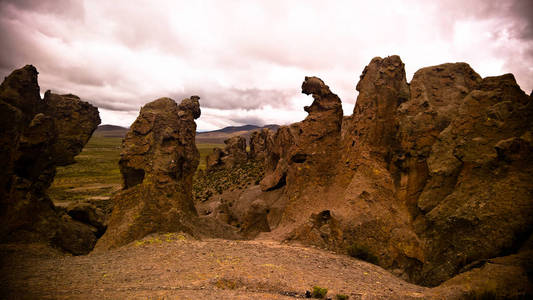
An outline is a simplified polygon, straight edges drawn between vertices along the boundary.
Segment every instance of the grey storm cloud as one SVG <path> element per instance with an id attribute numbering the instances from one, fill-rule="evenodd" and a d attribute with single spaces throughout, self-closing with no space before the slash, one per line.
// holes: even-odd
<path id="1" fill-rule="evenodd" d="M 142 105 L 160 97 L 171 97 L 177 101 L 198 94 L 205 112 L 199 120 L 199 127 L 211 128 L 248 122 L 256 124 L 293 122 L 302 117 L 302 108 L 310 100 L 300 94 L 299 88 L 304 76 L 320 76 L 344 102 L 345 113 L 351 113 L 356 97 L 355 85 L 365 65 L 375 56 L 400 55 L 405 63 L 408 79 L 418 68 L 447 62 L 466 61 L 483 76 L 493 76 L 511 72 L 525 91 L 533 90 L 533 0 L 494 1 L 478 0 L 425 1 L 421 0 L 331 1 L 308 0 L 304 1 L 173 1 L 117 0 L 113 1 L 53 0 L 0 0 L 0 38 L 2 45 L 0 56 L 0 76 L 7 76 L 13 69 L 32 63 L 38 69 L 41 89 L 62 93 L 73 93 L 99 107 L 105 123 L 131 122 Z"/>
<path id="2" fill-rule="evenodd" d="M 236 109 L 242 109 L 247 110 L 264 108 L 266 105 L 279 108 L 290 106 L 289 100 L 290 96 L 294 94 L 296 89 L 292 91 L 290 90 L 265 90 L 254 88 L 246 89 L 215 87 L 208 87 L 186 88 L 187 93 L 177 93 L 170 96 L 177 101 L 190 97 L 192 95 L 199 95 L 202 107 L 206 107 L 225 110 Z"/>

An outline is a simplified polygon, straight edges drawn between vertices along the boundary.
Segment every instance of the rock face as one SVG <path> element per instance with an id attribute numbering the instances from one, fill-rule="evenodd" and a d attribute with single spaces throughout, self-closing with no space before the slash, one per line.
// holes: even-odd
<path id="1" fill-rule="evenodd" d="M 0 239 L 5 242 L 49 242 L 74 254 L 82 254 L 90 251 L 96 240 L 91 227 L 73 220 L 67 216 L 59 216 L 45 192 L 53 181 L 56 166 L 71 164 L 88 140 L 100 121 L 97 109 L 73 95 L 57 95 L 47 91 L 43 100 L 40 99 L 37 78 L 37 70 L 29 65 L 14 72 L 5 79 L 0 88 L 1 124 L 0 143 L 3 149 L 1 158 L 5 165 L 0 174 L 1 221 Z"/>
<path id="2" fill-rule="evenodd" d="M 374 257 L 373 261 L 386 268 L 394 270 L 396 274 L 408 277 L 409 271 L 420 267 L 424 258 L 420 240 L 411 229 L 409 213 L 404 205 L 395 198 L 394 178 L 388 169 L 390 158 L 399 144 L 395 140 L 399 120 L 395 109 L 409 98 L 409 88 L 406 81 L 404 66 L 398 56 L 383 58 L 374 58 L 364 71 L 357 86 L 359 94 L 352 117 L 341 119 L 343 127 L 339 135 L 336 162 L 330 162 L 330 167 L 336 170 L 335 176 L 327 187 L 320 190 L 320 185 L 312 191 L 306 193 L 305 197 L 314 201 L 308 204 L 316 209 L 308 216 L 308 220 L 293 231 L 289 238 L 340 252 L 348 253 L 353 252 L 357 256 Z M 326 221 L 316 217 L 320 215 L 329 216 Z"/>
<path id="3" fill-rule="evenodd" d="M 357 86 L 359 96 L 352 116 L 343 118 L 337 111 L 335 98 L 318 78 L 307 78 L 302 91 L 313 94 L 315 101 L 307 110 L 310 114 L 304 121 L 280 128 L 272 137 L 266 139 L 266 174 L 260 185 L 264 192 L 279 190 L 282 203 L 279 224 L 271 227 L 272 235 L 346 253 L 359 253 L 395 273 L 420 284 L 435 286 L 466 270 L 476 276 L 490 275 L 496 286 L 505 285 L 499 269 L 480 267 L 485 260 L 512 261 L 512 272 L 523 275 L 531 271 L 531 260 L 509 258 L 520 250 L 533 231 L 533 162 L 532 154 L 533 103 L 531 97 L 520 90 L 512 75 L 482 78 L 465 63 L 444 64 L 419 70 L 409 85 L 406 80 L 404 65 L 398 56 L 374 58 L 365 69 Z M 457 285 L 457 280 L 446 285 Z"/>
<path id="4" fill-rule="evenodd" d="M 248 154 L 246 150 L 246 138 L 239 136 L 235 136 L 223 141 L 226 145 L 224 149 L 214 148 L 212 153 L 206 157 L 206 170 L 209 171 L 222 168 L 231 169 L 241 165 L 247 162 L 248 158 Z"/>
<path id="5" fill-rule="evenodd" d="M 533 131 L 533 101 L 517 85 L 511 74 L 485 78 L 462 100 L 453 119 L 447 127 L 440 132 L 438 139 L 433 145 L 427 161 L 429 174 L 422 191 L 416 202 L 422 214 L 414 223 L 417 233 L 426 240 L 427 261 L 422 273 L 424 278 L 421 283 L 432 285 L 439 283 L 455 274 L 465 265 L 481 259 L 487 259 L 515 252 L 531 234 L 533 227 L 533 184 L 531 180 L 533 173 L 533 147 L 531 135 Z"/>
<path id="6" fill-rule="evenodd" d="M 328 86 L 320 79 L 316 77 L 306 77 L 302 85 L 302 93 L 313 96 L 314 101 L 310 106 L 303 109 L 310 114 L 302 122 L 280 127 L 272 137 L 267 139 L 267 154 L 265 178 L 261 182 L 261 188 L 265 191 L 277 189 L 290 182 L 293 187 L 301 187 L 307 185 L 310 181 L 319 181 L 323 184 L 336 172 L 331 166 L 335 164 L 337 159 L 342 119 L 342 109 L 341 102 L 337 95 L 331 92 Z"/>
<path id="7" fill-rule="evenodd" d="M 124 181 L 124 189 L 113 197 L 115 204 L 106 232 L 98 242 L 95 250 L 109 249 L 123 245 L 155 232 L 169 232 L 182 231 L 192 233 L 193 229 L 192 222 L 197 215 L 192 196 L 192 180 L 198 165 L 199 153 L 195 144 L 196 124 L 194 120 L 200 116 L 198 97 L 194 96 L 189 99 L 184 99 L 179 105 L 171 98 L 161 98 L 147 104 L 142 108 L 138 117 L 132 125 L 123 142 L 121 157 L 119 164 Z"/>
<path id="8" fill-rule="evenodd" d="M 273 133 L 269 128 L 264 128 L 260 131 L 256 131 L 251 134 L 250 139 L 250 150 L 249 157 L 256 160 L 261 161 L 265 161 L 267 154 L 267 146 L 271 141 Z"/>
<path id="9" fill-rule="evenodd" d="M 474 89 L 481 80 L 480 76 L 465 63 L 447 64 L 424 68 L 416 72 L 410 85 L 411 97 L 395 109 L 395 115 L 400 119 L 398 131 L 396 133 L 396 143 L 400 144 L 393 156 L 393 167 L 399 168 L 393 172 L 401 175 L 395 178 L 399 187 L 398 197 L 407 204 L 411 214 L 416 217 L 419 211 L 414 200 L 418 198 L 428 177 L 427 159 L 440 132 L 445 129 L 456 116 L 460 105 L 466 95 Z"/>

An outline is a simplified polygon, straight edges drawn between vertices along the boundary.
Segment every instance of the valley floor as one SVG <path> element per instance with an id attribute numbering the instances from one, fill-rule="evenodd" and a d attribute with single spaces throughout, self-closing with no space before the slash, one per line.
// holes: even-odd
<path id="1" fill-rule="evenodd" d="M 0 290 L 3 299 L 284 299 L 305 298 L 305 292 L 315 286 L 329 289 L 327 297 L 335 299 L 337 294 L 347 295 L 351 299 L 421 299 L 429 289 L 407 283 L 379 267 L 350 257 L 316 249 L 278 243 L 271 241 L 232 241 L 215 239 L 195 240 L 180 234 L 162 234 L 148 237 L 112 251 L 101 253 L 92 253 L 86 256 L 66 256 L 39 245 L 24 246 L 0 245 L 1 272 L 0 277 Z"/>

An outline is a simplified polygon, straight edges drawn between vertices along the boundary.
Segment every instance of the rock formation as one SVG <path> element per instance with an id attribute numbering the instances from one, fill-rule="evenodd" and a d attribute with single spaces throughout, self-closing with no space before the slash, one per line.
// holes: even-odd
<path id="1" fill-rule="evenodd" d="M 512 284 L 524 285 L 524 274 L 531 274 L 533 260 L 528 258 L 532 250 L 530 240 L 533 227 L 532 143 L 533 101 L 517 85 L 512 75 L 482 78 L 465 63 L 444 64 L 419 70 L 409 85 L 406 80 L 404 65 L 398 56 L 374 58 L 364 70 L 357 87 L 359 96 L 352 116 L 343 118 L 339 100 L 319 78 L 306 78 L 301 90 L 314 96 L 313 106 L 305 108 L 310 114 L 304 121 L 280 128 L 275 134 L 262 136 L 257 148 L 264 149 L 265 161 L 265 175 L 260 184 L 262 193 L 253 185 L 234 196 L 229 193 L 222 193 L 227 213 L 242 227 L 246 208 L 250 209 L 247 222 L 253 219 L 262 224 L 266 214 L 267 226 L 257 226 L 258 231 L 272 231 L 271 237 L 297 241 L 368 259 L 411 281 L 431 286 L 446 282 L 443 286 L 455 286 L 465 295 L 476 294 L 482 289 L 481 284 L 458 286 L 465 276 L 490 277 L 494 286 L 505 286 L 506 282 L 502 274 L 514 274 L 520 279 Z M 275 201 L 266 200 L 273 192 L 277 192 Z M 470 275 L 459 275 L 458 279 L 450 279 L 463 271 Z M 252 208 L 253 199 L 260 199 Z"/>
<path id="2" fill-rule="evenodd" d="M 273 133 L 269 128 L 264 128 L 260 131 L 256 131 L 251 134 L 250 139 L 250 149 L 249 158 L 260 161 L 265 161 L 267 154 L 268 149 L 267 148 L 268 143 L 271 143 Z"/>
<path id="3" fill-rule="evenodd" d="M 53 204 L 45 193 L 54 178 L 56 166 L 71 164 L 88 140 L 100 121 L 97 109 L 73 95 L 57 95 L 47 91 L 43 100 L 40 98 L 37 80 L 37 71 L 34 66 L 29 65 L 15 71 L 5 79 L 0 88 L 0 144 L 2 148 L 1 160 L 5 163 L 0 175 L 1 220 L 0 239 L 4 242 L 48 242 L 74 254 L 84 254 L 91 250 L 96 240 L 92 227 L 73 220 L 67 215 L 60 216 L 55 210 Z"/>
<path id="4" fill-rule="evenodd" d="M 108 249 L 123 245 L 155 232 L 172 232 L 181 231 L 193 233 L 193 220 L 197 215 L 192 196 L 192 181 L 199 162 L 199 153 L 195 144 L 196 124 L 194 120 L 200 116 L 199 97 L 193 96 L 189 99 L 184 99 L 179 105 L 171 98 L 160 98 L 143 106 L 138 117 L 131 127 L 124 140 L 119 165 L 124 181 L 124 190 L 112 197 L 115 204 L 106 232 L 98 242 L 95 250 Z"/>
<path id="5" fill-rule="evenodd" d="M 206 170 L 209 171 L 220 168 L 231 169 L 243 164 L 247 161 L 248 155 L 246 149 L 246 139 L 240 136 L 235 136 L 223 141 L 226 145 L 224 149 L 214 148 L 212 153 L 206 157 Z"/>
<path id="6" fill-rule="evenodd" d="M 352 247 L 360 247 L 376 258 L 377 263 L 415 282 L 432 286 L 440 284 L 466 269 L 478 274 L 488 272 L 497 278 L 495 269 L 485 267 L 478 271 L 479 263 L 491 259 L 498 261 L 513 261 L 513 269 L 520 274 L 531 271 L 531 259 L 495 258 L 515 253 L 529 253 L 529 248 L 522 246 L 531 235 L 533 224 L 533 181 L 531 133 L 533 121 L 533 101 L 517 85 L 511 74 L 481 79 L 466 63 L 447 64 L 420 69 L 409 86 L 406 81 L 403 64 L 398 56 L 383 58 L 374 58 L 364 70 L 357 87 L 359 94 L 353 115 L 343 119 L 341 150 L 336 177 L 327 189 L 315 188 L 316 195 L 305 193 L 287 195 L 298 199 L 289 201 L 288 207 L 304 198 L 313 199 L 315 210 L 288 238 L 338 251 Z M 331 212 L 326 220 L 318 217 L 325 211 Z M 289 137 L 286 145 L 299 144 Z M 276 135 L 293 136 L 280 130 Z"/>
<path id="7" fill-rule="evenodd" d="M 533 101 L 517 85 L 511 74 L 485 78 L 469 93 L 463 98 L 453 119 L 448 126 L 441 131 L 427 158 L 428 177 L 416 202 L 421 214 L 414 222 L 416 232 L 426 240 L 427 259 L 422 274 L 424 284 L 435 285 L 455 275 L 462 267 L 478 260 L 487 259 L 516 252 L 533 231 L 533 184 L 531 180 L 533 173 L 532 137 L 533 127 Z"/>
<path id="8" fill-rule="evenodd" d="M 320 79 L 316 77 L 306 77 L 302 85 L 302 93 L 313 96 L 314 101 L 311 106 L 303 108 L 309 115 L 302 122 L 280 127 L 271 139 L 267 139 L 267 157 L 265 178 L 261 182 L 261 188 L 265 191 L 279 188 L 290 182 L 292 187 L 303 187 L 312 182 L 319 184 L 326 185 L 328 180 L 336 171 L 331 166 L 335 165 L 338 157 L 342 117 L 342 109 L 341 102 L 337 95 L 331 92 L 328 86 Z"/>

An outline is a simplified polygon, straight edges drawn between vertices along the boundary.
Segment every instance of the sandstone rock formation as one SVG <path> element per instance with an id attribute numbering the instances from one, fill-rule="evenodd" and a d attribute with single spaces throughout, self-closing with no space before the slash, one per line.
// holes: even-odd
<path id="1" fill-rule="evenodd" d="M 43 100 L 40 99 L 37 77 L 38 73 L 34 66 L 29 65 L 15 71 L 5 79 L 0 88 L 0 144 L 2 148 L 1 160 L 5 163 L 0 175 L 1 220 L 0 239 L 4 242 L 48 242 L 75 254 L 83 254 L 91 250 L 96 240 L 92 227 L 75 221 L 68 216 L 59 216 L 45 192 L 53 181 L 56 166 L 71 164 L 88 140 L 100 121 L 97 109 L 73 95 L 57 95 L 47 91 Z"/>
<path id="2" fill-rule="evenodd" d="M 192 196 L 192 179 L 198 165 L 199 153 L 195 144 L 196 124 L 194 120 L 200 116 L 199 97 L 194 96 L 189 99 L 184 99 L 179 105 L 171 98 L 160 98 L 143 106 L 138 117 L 131 127 L 124 140 L 119 165 L 124 181 L 124 189 L 113 197 L 115 204 L 106 232 L 98 242 L 95 250 L 108 249 L 123 245 L 155 232 L 172 232 L 181 231 L 193 233 L 193 220 L 197 215 Z"/>

